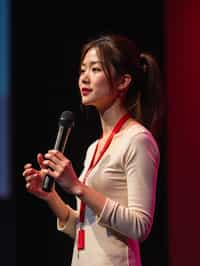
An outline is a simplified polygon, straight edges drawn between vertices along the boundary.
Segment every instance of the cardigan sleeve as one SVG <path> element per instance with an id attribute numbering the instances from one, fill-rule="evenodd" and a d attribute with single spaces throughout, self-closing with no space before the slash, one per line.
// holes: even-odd
<path id="1" fill-rule="evenodd" d="M 128 146 L 127 150 L 122 161 L 123 166 L 127 181 L 128 199 L 128 206 L 123 206 L 116 201 L 108 198 L 107 199 L 103 209 L 97 220 L 98 223 L 111 228 L 128 237 L 142 241 L 148 236 L 152 226 L 155 206 L 156 192 L 157 176 L 160 159 L 160 155 L 158 147 L 153 137 L 150 134 L 142 133 L 135 136 L 134 137 Z"/>

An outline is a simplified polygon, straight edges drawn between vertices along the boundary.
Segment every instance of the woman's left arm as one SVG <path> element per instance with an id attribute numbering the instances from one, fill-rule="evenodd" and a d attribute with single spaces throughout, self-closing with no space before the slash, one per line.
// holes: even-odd
<path id="1" fill-rule="evenodd" d="M 138 134 L 127 150 L 124 160 L 124 167 L 127 179 L 128 197 L 128 208 L 111 199 L 107 199 L 104 207 L 99 217 L 99 223 L 103 224 L 110 227 L 128 237 L 142 241 L 148 237 L 152 226 L 156 200 L 156 191 L 158 170 L 160 161 L 160 155 L 158 147 L 151 135 L 147 134 Z"/>

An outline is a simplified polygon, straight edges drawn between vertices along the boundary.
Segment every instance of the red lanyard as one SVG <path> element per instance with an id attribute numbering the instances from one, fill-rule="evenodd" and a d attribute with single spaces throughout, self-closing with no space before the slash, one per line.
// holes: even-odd
<path id="1" fill-rule="evenodd" d="M 83 180 L 83 184 L 87 183 L 86 182 L 86 179 L 91 170 L 94 168 L 101 158 L 107 149 L 111 142 L 113 137 L 120 129 L 127 120 L 131 117 L 129 113 L 127 113 L 121 117 L 114 127 L 105 144 L 98 158 L 95 163 L 94 165 L 94 161 L 95 157 L 97 151 L 99 142 L 97 144 L 91 161 Z M 81 200 L 80 211 L 80 219 L 79 217 L 80 224 L 80 228 L 78 232 L 78 240 L 77 247 L 78 245 L 78 250 L 84 249 L 85 236 L 85 232 L 83 228 L 84 222 L 85 212 L 86 204 L 82 201 Z"/>

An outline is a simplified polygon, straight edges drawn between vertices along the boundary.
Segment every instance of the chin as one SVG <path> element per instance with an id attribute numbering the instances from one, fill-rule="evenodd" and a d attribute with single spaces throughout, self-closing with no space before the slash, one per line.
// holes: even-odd
<path id="1" fill-rule="evenodd" d="M 82 105 L 86 105 L 85 106 L 91 105 L 92 104 L 88 101 L 84 100 L 82 100 Z"/>
<path id="2" fill-rule="evenodd" d="M 86 106 L 91 105 L 93 105 L 93 102 L 91 100 L 84 98 L 82 98 L 82 104 Z"/>

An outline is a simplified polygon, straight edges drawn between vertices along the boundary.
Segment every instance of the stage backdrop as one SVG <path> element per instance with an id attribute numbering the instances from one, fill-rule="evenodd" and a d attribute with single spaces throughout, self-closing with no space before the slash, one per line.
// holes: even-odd
<path id="1" fill-rule="evenodd" d="M 9 21 L 10 15 L 10 9 L 9 0 L 0 0 L 0 198 L 6 199 L 10 196 L 11 188 L 11 180 L 9 172 L 10 167 L 9 166 L 10 157 L 9 159 L 10 149 L 10 143 L 11 139 L 9 137 L 9 102 L 10 72 L 9 68 L 10 56 L 10 19 Z"/>
<path id="2" fill-rule="evenodd" d="M 174 0 L 168 0 L 166 3 L 166 63 L 168 102 L 168 202 L 169 232 L 168 236 L 169 240 L 169 265 L 174 266 L 199 265 L 199 246 L 200 232 L 199 228 L 200 222 L 199 202 L 200 188 L 200 172 L 199 168 L 200 162 L 200 158 L 199 154 L 200 148 L 200 112 L 199 108 L 200 94 L 200 32 L 199 28 L 200 22 L 200 17 L 199 13 L 200 7 L 200 2 L 193 0 L 186 0 L 182 1 Z"/>

